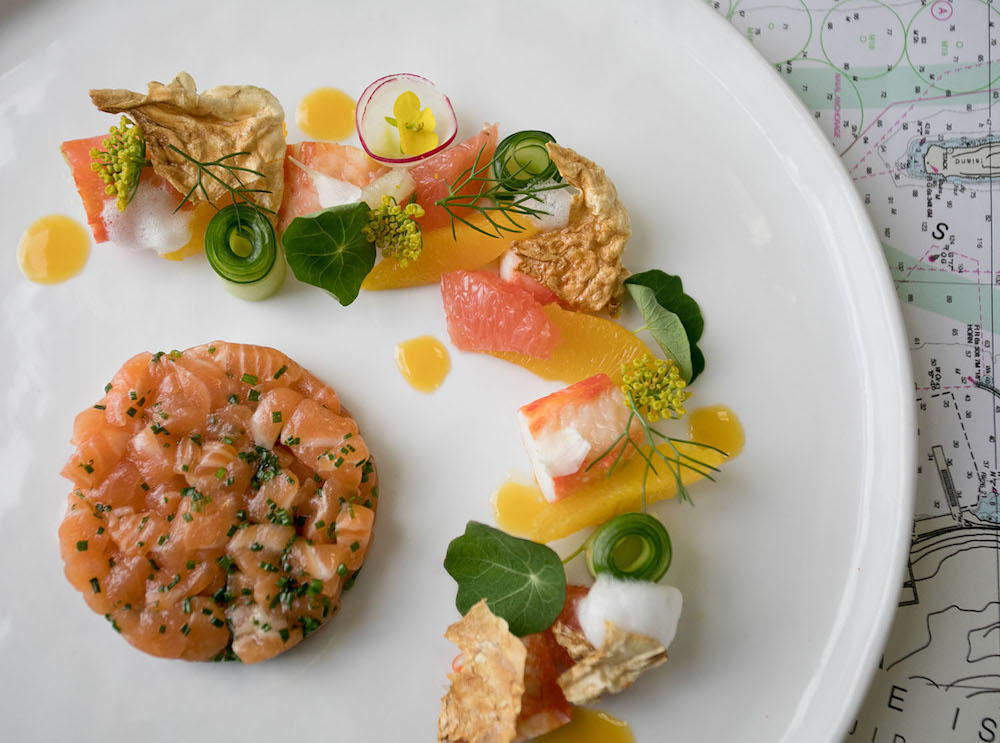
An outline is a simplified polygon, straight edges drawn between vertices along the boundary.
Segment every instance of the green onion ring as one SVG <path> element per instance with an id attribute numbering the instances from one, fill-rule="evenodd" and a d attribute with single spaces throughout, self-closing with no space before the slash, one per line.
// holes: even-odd
<path id="1" fill-rule="evenodd" d="M 600 527 L 587 541 L 585 557 L 588 568 L 595 579 L 599 573 L 606 573 L 620 579 L 641 580 L 655 582 L 660 580 L 669 568 L 672 557 L 672 546 L 668 532 L 659 520 L 647 513 L 626 513 L 613 518 Z"/>

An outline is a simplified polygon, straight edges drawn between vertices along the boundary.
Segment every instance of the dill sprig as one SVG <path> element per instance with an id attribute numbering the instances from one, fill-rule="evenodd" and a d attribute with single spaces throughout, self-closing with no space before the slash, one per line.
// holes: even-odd
<path id="1" fill-rule="evenodd" d="M 626 391 L 626 401 L 630 414 L 622 434 L 600 455 L 588 466 L 588 470 L 607 456 L 623 443 L 608 471 L 609 477 L 623 459 L 630 445 L 646 463 L 641 484 L 642 511 L 646 512 L 646 487 L 649 473 L 658 474 L 655 462 L 660 459 L 674 478 L 680 500 L 694 504 L 683 482 L 681 470 L 686 468 L 714 482 L 711 472 L 721 472 L 719 468 L 684 453 L 678 449 L 677 444 L 685 444 L 712 450 L 728 457 L 727 452 L 711 445 L 669 436 L 652 427 L 647 419 L 640 411 L 631 391 Z M 638 442 L 633 437 L 631 431 L 632 421 L 638 421 L 644 433 Z M 663 452 L 657 445 L 657 438 L 668 444 L 671 453 Z M 647 446 L 651 450 L 647 453 L 643 447 Z"/>
<path id="2" fill-rule="evenodd" d="M 247 194 L 257 194 L 272 193 L 267 189 L 248 189 L 238 173 L 248 173 L 264 179 L 265 175 L 258 171 L 225 162 L 241 156 L 251 155 L 250 152 L 243 151 L 225 155 L 213 161 L 203 162 L 197 160 L 174 145 L 170 144 L 169 148 L 196 166 L 197 170 L 197 180 L 185 195 L 175 210 L 179 210 L 190 198 L 196 190 L 200 190 L 206 202 L 218 211 L 222 209 L 211 200 L 202 180 L 207 176 L 218 183 L 229 192 L 234 205 L 241 202 L 263 214 L 275 215 L 275 212 L 260 205 L 249 198 Z M 234 186 L 212 171 L 211 168 L 220 168 L 239 185 Z"/>
<path id="3" fill-rule="evenodd" d="M 461 222 L 476 231 L 489 237 L 502 237 L 504 232 L 517 233 L 524 231 L 525 226 L 516 221 L 515 217 L 539 217 L 550 212 L 531 206 L 530 201 L 541 203 L 538 194 L 548 191 L 566 188 L 568 184 L 530 185 L 515 192 L 509 190 L 493 175 L 495 155 L 480 166 L 485 143 L 480 148 L 472 165 L 460 173 L 453 183 L 447 184 L 449 194 L 434 203 L 444 208 L 450 219 L 453 236 L 456 240 L 456 222 Z M 458 214 L 459 209 L 469 209 L 482 215 L 495 231 L 491 233 Z M 472 183 L 476 190 L 462 191 Z M 512 177 L 521 172 L 527 166 L 522 166 Z"/>

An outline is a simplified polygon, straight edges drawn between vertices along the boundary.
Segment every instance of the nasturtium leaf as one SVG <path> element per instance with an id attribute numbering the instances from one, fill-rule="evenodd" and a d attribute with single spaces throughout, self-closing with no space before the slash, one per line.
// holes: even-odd
<path id="1" fill-rule="evenodd" d="M 639 305 L 636 293 L 637 287 L 643 287 L 652 291 L 657 305 L 679 319 L 686 335 L 689 347 L 690 367 L 685 367 L 681 362 L 653 331 L 653 325 L 640 305 L 644 320 L 665 353 L 670 354 L 677 362 L 683 376 L 690 383 L 705 369 L 704 355 L 697 346 L 704 329 L 704 319 L 699 306 L 695 300 L 684 292 L 682 281 L 679 277 L 655 269 L 630 276 L 624 283 L 633 297 Z M 672 337 L 674 332 L 671 328 L 668 334 L 676 346 L 676 340 Z"/>
<path id="2" fill-rule="evenodd" d="M 322 288 L 331 294 L 344 306 L 351 304 L 357 297 L 362 282 L 374 266 L 376 254 L 375 247 L 362 233 L 362 228 L 367 224 L 369 207 L 363 202 L 332 207 L 310 215 L 294 218 L 282 236 L 286 259 L 294 274 L 301 281 Z"/>
<path id="3" fill-rule="evenodd" d="M 514 537 L 479 522 L 469 521 L 464 534 L 454 539 L 449 545 L 444 563 L 445 570 L 459 583 L 455 606 L 464 615 L 480 600 L 485 599 L 491 611 L 508 622 L 510 631 L 519 637 L 544 631 L 553 624 L 564 606 L 566 591 L 565 571 L 557 554 L 545 545 Z"/>
<path id="4" fill-rule="evenodd" d="M 693 378 L 691 346 L 682 322 L 676 314 L 665 309 L 656 301 L 655 292 L 647 286 L 637 285 L 626 285 L 630 293 L 636 303 L 645 323 L 645 327 L 650 333 L 667 356 L 676 362 L 682 376 L 687 382 Z"/>

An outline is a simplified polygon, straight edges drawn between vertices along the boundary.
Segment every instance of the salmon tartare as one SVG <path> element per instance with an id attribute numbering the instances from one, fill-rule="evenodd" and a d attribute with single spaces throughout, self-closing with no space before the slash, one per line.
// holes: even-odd
<path id="1" fill-rule="evenodd" d="M 102 399 L 76 416 L 71 442 L 76 448 L 61 472 L 74 484 L 58 535 L 67 577 L 94 611 L 104 616 L 132 645 L 154 656 L 199 661 L 234 659 L 249 663 L 266 660 L 294 646 L 336 613 L 342 592 L 362 565 L 370 544 L 379 493 L 374 461 L 353 418 L 343 410 L 333 389 L 283 354 L 271 348 L 218 341 L 179 352 L 142 353 L 128 360 L 107 385 Z"/>

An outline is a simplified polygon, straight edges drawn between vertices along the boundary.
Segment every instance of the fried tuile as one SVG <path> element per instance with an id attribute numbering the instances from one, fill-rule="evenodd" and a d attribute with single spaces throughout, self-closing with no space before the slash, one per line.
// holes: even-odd
<path id="1" fill-rule="evenodd" d="M 438 724 L 438 743 L 510 743 L 515 739 L 524 688 L 526 649 L 522 641 L 508 631 L 507 621 L 494 616 L 483 599 L 470 609 L 463 619 L 448 628 L 444 637 L 459 647 L 463 657 L 461 670 L 448 676 L 452 686 L 443 698 Z"/>
<path id="2" fill-rule="evenodd" d="M 237 171 L 245 189 L 264 189 L 270 193 L 247 193 L 247 198 L 264 208 L 276 213 L 282 201 L 285 150 L 284 113 L 279 101 L 268 91 L 254 86 L 220 86 L 198 94 L 194 81 L 188 73 L 180 72 L 169 85 L 151 81 L 146 95 L 122 89 L 98 89 L 89 91 L 92 101 L 97 108 L 108 113 L 127 113 L 142 130 L 145 137 L 147 155 L 155 172 L 165 178 L 183 195 L 199 182 L 199 174 L 196 166 L 168 146 L 173 145 L 200 162 L 210 162 L 234 153 L 245 152 L 250 154 L 225 160 L 226 164 L 260 172 L 263 178 L 244 171 Z M 188 198 L 193 203 L 208 200 L 220 208 L 232 202 L 233 198 L 225 187 L 211 176 L 217 176 L 236 189 L 241 186 L 230 173 L 220 167 L 212 167 L 201 179 L 205 191 L 197 187 Z"/>
<path id="3" fill-rule="evenodd" d="M 624 281 L 628 274 L 622 263 L 624 248 L 631 234 L 629 214 L 619 199 L 615 186 L 602 168 L 569 148 L 550 142 L 547 146 L 550 157 L 565 180 L 581 191 L 572 198 L 567 226 L 526 239 L 512 241 L 511 249 L 520 259 L 515 269 L 547 287 L 564 303 L 573 309 L 594 312 L 606 311 L 613 316 L 619 313 L 625 292 Z"/>
<path id="4" fill-rule="evenodd" d="M 606 621 L 605 642 L 601 648 L 582 658 L 574 665 L 559 676 L 558 682 L 566 698 L 571 704 L 580 705 L 593 702 L 605 693 L 618 693 L 629 687 L 642 672 L 660 665 L 667 660 L 666 650 L 656 639 L 640 634 L 626 631 L 611 621 Z"/>
<path id="5" fill-rule="evenodd" d="M 596 648 L 588 641 L 582 630 L 573 627 L 557 619 L 552 628 L 553 636 L 558 644 L 563 647 L 574 662 L 578 662 L 585 657 L 596 652 Z"/>

